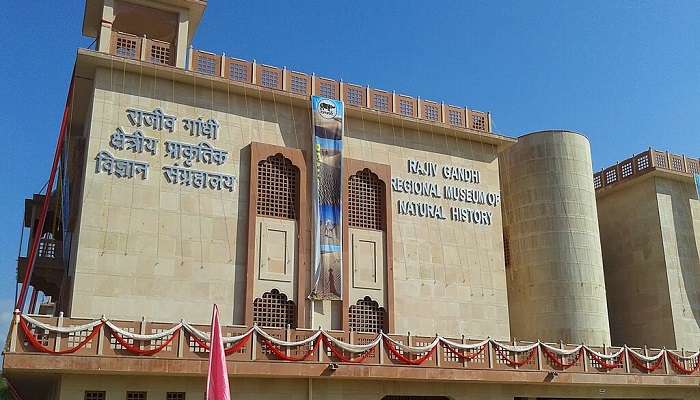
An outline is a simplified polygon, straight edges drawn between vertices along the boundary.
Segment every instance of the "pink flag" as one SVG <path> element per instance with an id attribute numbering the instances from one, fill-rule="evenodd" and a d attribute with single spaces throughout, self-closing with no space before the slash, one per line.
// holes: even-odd
<path id="1" fill-rule="evenodd" d="M 208 371 L 206 400 L 230 400 L 229 383 L 226 362 L 217 306 L 214 304 L 211 325 L 209 364 Z"/>

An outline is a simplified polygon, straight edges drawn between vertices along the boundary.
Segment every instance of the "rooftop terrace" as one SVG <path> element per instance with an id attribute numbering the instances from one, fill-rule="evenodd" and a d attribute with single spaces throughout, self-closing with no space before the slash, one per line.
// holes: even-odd
<path id="1" fill-rule="evenodd" d="M 667 151 L 663 151 L 651 149 L 635 155 L 612 166 L 605 168 L 601 171 L 594 174 L 594 187 L 597 192 L 614 186 L 621 183 L 656 170 L 669 171 L 679 174 L 691 177 L 695 174 L 700 174 L 700 160 L 696 158 L 691 158 L 684 155 L 673 154 Z"/>

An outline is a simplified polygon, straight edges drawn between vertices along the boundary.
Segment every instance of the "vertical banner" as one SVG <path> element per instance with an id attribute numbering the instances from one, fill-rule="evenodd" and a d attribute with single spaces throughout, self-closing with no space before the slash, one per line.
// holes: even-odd
<path id="1" fill-rule="evenodd" d="M 694 174 L 694 176 L 698 198 L 700 201 L 700 174 Z"/>
<path id="2" fill-rule="evenodd" d="M 342 207 L 341 203 L 342 183 L 341 175 L 344 121 L 344 106 L 342 101 L 312 95 L 313 133 L 313 177 L 314 235 L 314 280 L 310 298 L 319 299 L 340 299 L 342 292 Z"/>

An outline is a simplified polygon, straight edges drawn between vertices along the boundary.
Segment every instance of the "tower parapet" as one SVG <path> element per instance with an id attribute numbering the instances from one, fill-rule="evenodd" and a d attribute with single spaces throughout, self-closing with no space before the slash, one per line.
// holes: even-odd
<path id="1" fill-rule="evenodd" d="M 207 5 L 206 0 L 166 0 L 133 2 L 125 0 L 86 0 L 83 24 L 83 35 L 96 38 L 96 50 L 102 52 L 116 54 L 151 62 L 185 68 L 188 49 Z"/>

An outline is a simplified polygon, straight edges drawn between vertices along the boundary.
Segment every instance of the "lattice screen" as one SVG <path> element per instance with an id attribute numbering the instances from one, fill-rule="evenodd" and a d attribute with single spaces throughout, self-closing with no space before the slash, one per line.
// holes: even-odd
<path id="1" fill-rule="evenodd" d="M 84 394 L 84 400 L 105 400 L 106 396 L 106 392 L 104 391 L 85 391 Z"/>
<path id="2" fill-rule="evenodd" d="M 291 219 L 296 219 L 296 210 L 298 187 L 298 169 L 286 158 L 278 154 L 279 155 L 269 157 L 265 160 L 259 161 L 257 175 L 258 180 L 257 193 L 257 215 Z"/>
<path id="3" fill-rule="evenodd" d="M 349 326 L 351 331 L 362 332 L 373 332 L 377 333 L 385 329 L 385 312 L 384 308 L 379 306 L 377 302 L 367 296 L 363 299 L 358 300 L 356 304 L 350 306 L 349 313 Z"/>
<path id="4" fill-rule="evenodd" d="M 42 328 L 31 325 L 30 329 L 32 334 L 36 340 L 44 346 L 49 346 L 50 332 Z M 24 344 L 25 346 L 29 346 L 29 341 L 25 339 Z"/>
<path id="5" fill-rule="evenodd" d="M 139 392 L 133 391 L 127 391 L 126 400 L 146 400 L 147 398 L 147 393 L 142 391 L 137 391 Z"/>
<path id="6" fill-rule="evenodd" d="M 330 82 L 320 82 L 319 85 L 319 94 L 324 97 L 331 98 L 336 98 L 336 88 L 334 83 Z"/>
<path id="7" fill-rule="evenodd" d="M 399 101 L 399 110 L 400 114 L 407 116 L 413 116 L 414 112 L 414 106 L 412 101 L 402 99 L 400 100 Z"/>
<path id="8" fill-rule="evenodd" d="M 253 305 L 253 322 L 262 327 L 279 328 L 284 328 L 289 324 L 293 329 L 295 326 L 295 304 L 292 300 L 288 300 L 287 296 L 275 289 L 270 292 L 265 292 L 261 298 L 255 298 Z"/>
<path id="9" fill-rule="evenodd" d="M 133 59 L 137 58 L 137 42 L 135 38 L 131 38 L 119 36 L 116 40 L 116 49 L 115 53 L 119 56 Z"/>
<path id="10" fill-rule="evenodd" d="M 170 50 L 169 45 L 159 45 L 153 44 L 151 47 L 151 51 L 150 58 L 151 62 L 161 64 L 170 64 Z"/>
<path id="11" fill-rule="evenodd" d="M 383 183 L 376 174 L 372 173 L 369 169 L 365 169 L 351 176 L 348 181 L 348 223 L 350 227 L 354 227 L 378 230 L 383 230 L 383 214 L 385 207 L 384 190 Z"/>
<path id="12" fill-rule="evenodd" d="M 248 66 L 242 63 L 236 62 L 231 61 L 229 65 L 229 79 L 236 81 L 249 82 L 250 80 L 248 73 Z"/>
<path id="13" fill-rule="evenodd" d="M 354 87 L 348 87 L 346 90 L 346 100 L 348 104 L 356 106 L 364 106 L 364 97 L 362 88 Z"/>
<path id="14" fill-rule="evenodd" d="M 486 131 L 486 116 L 482 114 L 478 113 L 473 113 L 472 116 L 472 128 L 478 130 Z"/>
<path id="15" fill-rule="evenodd" d="M 390 99 L 388 95 L 382 94 L 374 94 L 372 97 L 372 105 L 374 109 L 381 111 L 389 111 L 389 107 Z"/>
<path id="16" fill-rule="evenodd" d="M 196 59 L 196 63 L 195 67 L 197 72 L 209 75 L 216 75 L 216 64 L 217 60 L 216 59 L 199 55 Z"/>
<path id="17" fill-rule="evenodd" d="M 462 113 L 458 111 L 453 110 L 449 110 L 448 113 L 448 120 L 451 125 L 459 126 L 463 125 Z"/>
<path id="18" fill-rule="evenodd" d="M 440 113 L 438 105 L 424 103 L 423 108 L 424 108 L 423 113 L 423 117 L 428 120 L 434 121 L 438 121 L 439 119 L 439 115 Z"/>

